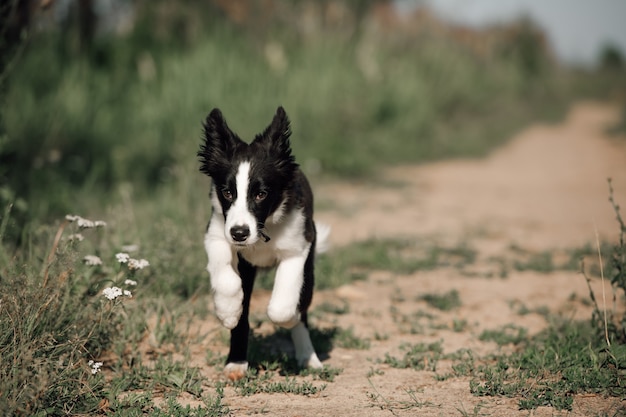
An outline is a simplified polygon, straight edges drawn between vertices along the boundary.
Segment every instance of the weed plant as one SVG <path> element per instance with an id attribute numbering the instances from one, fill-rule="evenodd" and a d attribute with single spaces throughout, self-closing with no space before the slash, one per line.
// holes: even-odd
<path id="1" fill-rule="evenodd" d="M 400 358 L 391 355 L 387 353 L 382 361 L 384 363 L 394 368 L 410 368 L 416 370 L 421 370 L 436 371 L 437 364 L 442 355 L 443 349 L 441 341 L 428 344 L 423 343 L 413 344 L 404 344 L 399 348 L 404 352 L 404 356 Z"/>
<path id="2" fill-rule="evenodd" d="M 495 330 L 484 330 L 479 336 L 479 340 L 484 341 L 492 341 L 501 346 L 509 344 L 517 345 L 527 340 L 528 338 L 528 331 L 524 328 L 513 324 L 509 324 Z"/>
<path id="3" fill-rule="evenodd" d="M 613 344 L 620 345 L 626 345 L 626 225 L 621 216 L 620 207 L 615 200 L 611 179 L 609 179 L 609 201 L 614 211 L 618 225 L 618 242 L 612 249 L 610 253 L 610 267 L 607 271 L 612 291 L 612 308 L 607 306 L 607 295 L 602 293 L 602 303 L 598 303 L 598 296 L 589 285 L 589 292 L 594 308 L 591 321 L 599 336 L 603 338 L 609 349 Z M 585 272 L 583 263 L 583 272 L 588 283 L 590 283 L 590 279 Z M 602 270 L 602 283 L 604 287 L 604 270 Z M 601 248 L 598 248 L 598 256 L 601 256 Z"/>
<path id="4" fill-rule="evenodd" d="M 428 401 L 420 401 L 417 396 L 418 391 L 404 388 L 404 392 L 409 398 L 409 400 L 402 400 L 390 399 L 381 394 L 370 378 L 368 376 L 368 381 L 374 392 L 368 393 L 368 398 L 374 405 L 382 410 L 389 410 L 394 417 L 398 414 L 394 410 L 406 410 L 421 409 L 425 407 L 439 408 L 441 406 Z"/>
<path id="5" fill-rule="evenodd" d="M 459 294 L 457 290 L 453 289 L 443 294 L 424 294 L 418 297 L 418 300 L 422 300 L 432 307 L 442 311 L 450 311 L 461 306 L 462 305 Z"/>
<path id="6" fill-rule="evenodd" d="M 567 322 L 555 327 L 551 327 L 539 335 L 525 341 L 515 340 L 521 347 L 511 355 L 500 355 L 493 358 L 491 362 L 478 367 L 470 383 L 471 392 L 479 396 L 502 396 L 520 398 L 518 406 L 522 409 L 532 409 L 542 406 L 551 406 L 559 410 L 571 410 L 573 403 L 573 396 L 577 394 L 591 393 L 615 397 L 626 398 L 626 382 L 624 378 L 625 353 L 623 348 L 609 350 L 594 341 L 592 328 L 588 324 Z"/>
<path id="7" fill-rule="evenodd" d="M 88 413 L 97 410 L 105 388 L 105 382 L 100 373 L 103 363 L 97 359 L 119 337 L 131 311 L 125 306 L 130 299 L 137 283 L 135 273 L 147 266 L 147 261 L 130 258 L 127 254 L 118 254 L 118 260 L 111 254 L 107 257 L 88 254 L 81 258 L 81 247 L 89 248 L 87 237 L 99 240 L 104 233 L 105 222 L 94 222 L 75 216 L 69 216 L 56 230 L 48 228 L 33 236 L 31 251 L 8 258 L 6 248 L 0 239 L 0 282 L 0 409 L 9 414 L 43 415 Z M 6 222 L 5 217 L 0 232 L 2 238 Z"/>
<path id="8" fill-rule="evenodd" d="M 248 396 L 260 393 L 275 394 L 291 394 L 308 396 L 317 394 L 326 388 L 326 384 L 314 384 L 310 381 L 297 379 L 295 377 L 285 376 L 277 380 L 277 375 L 272 371 L 259 371 L 255 369 L 249 369 L 244 378 L 232 382 L 233 386 L 239 395 L 244 396 Z"/>
<path id="9" fill-rule="evenodd" d="M 399 274 L 410 274 L 420 270 L 431 270 L 438 267 L 453 266 L 459 268 L 474 263 L 476 256 L 476 251 L 463 244 L 458 246 L 446 247 L 430 242 L 418 242 L 405 239 L 372 239 L 335 249 L 332 256 L 321 256 L 316 263 L 317 278 L 316 285 L 319 289 L 332 288 L 356 280 L 366 279 L 370 271 L 379 270 L 388 271 Z M 453 293 L 450 297 L 454 297 Z"/>

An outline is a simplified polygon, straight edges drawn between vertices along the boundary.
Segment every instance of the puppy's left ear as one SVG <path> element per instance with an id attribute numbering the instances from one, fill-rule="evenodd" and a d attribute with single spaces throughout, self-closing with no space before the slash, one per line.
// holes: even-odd
<path id="1" fill-rule="evenodd" d="M 283 107 L 278 107 L 271 123 L 262 134 L 257 136 L 255 140 L 263 144 L 270 156 L 277 158 L 277 162 L 281 168 L 295 168 L 297 165 L 291 151 L 290 139 L 291 133 L 290 122 Z"/>
<path id="2" fill-rule="evenodd" d="M 272 121 L 272 122 L 265 131 L 263 135 L 269 137 L 273 142 L 280 141 L 288 141 L 291 134 L 290 122 L 286 113 L 283 107 L 279 106 L 277 109 Z"/>

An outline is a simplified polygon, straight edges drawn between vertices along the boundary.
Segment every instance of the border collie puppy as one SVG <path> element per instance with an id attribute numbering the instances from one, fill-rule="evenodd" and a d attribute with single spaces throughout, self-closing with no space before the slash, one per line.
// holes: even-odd
<path id="1" fill-rule="evenodd" d="M 249 144 L 241 140 L 228 126 L 219 109 L 211 110 L 204 123 L 204 141 L 199 150 L 200 170 L 212 178 L 210 196 L 213 210 L 204 240 L 216 314 L 224 326 L 232 331 L 225 373 L 234 379 L 242 377 L 248 366 L 247 359 L 248 338 L 250 329 L 248 319 L 250 299 L 257 269 L 276 267 L 276 274 L 267 314 L 271 321 L 277 325 L 290 329 L 299 365 L 312 368 L 323 367 L 312 346 L 308 330 L 307 311 L 312 300 L 314 281 L 314 258 L 316 247 L 320 250 L 328 234 L 329 229 L 320 227 L 319 242 L 313 217 L 313 194 L 308 182 L 295 160 L 290 147 L 290 124 L 284 109 L 279 106 L 270 125 Z"/>

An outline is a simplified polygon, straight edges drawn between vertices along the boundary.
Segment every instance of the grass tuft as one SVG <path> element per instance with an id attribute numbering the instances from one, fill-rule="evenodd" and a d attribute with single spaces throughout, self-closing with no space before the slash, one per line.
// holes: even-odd
<path id="1" fill-rule="evenodd" d="M 520 398 L 519 407 L 523 409 L 532 409 L 542 406 L 551 406 L 559 410 L 571 410 L 575 394 L 595 393 L 626 398 L 626 381 L 624 377 L 624 352 L 598 345 L 594 340 L 591 326 L 583 323 L 565 323 L 558 328 L 550 328 L 534 338 L 521 342 L 519 350 L 509 355 L 496 356 L 493 363 L 479 366 L 476 371 L 475 376 L 470 382 L 470 391 L 477 396 L 502 396 Z"/>
<path id="2" fill-rule="evenodd" d="M 586 274 L 584 261 L 581 266 L 583 274 L 589 286 L 589 294 L 594 308 L 591 320 L 597 332 L 599 337 L 603 338 L 609 348 L 613 344 L 626 344 L 626 311 L 624 310 L 626 297 L 626 224 L 621 216 L 620 207 L 614 199 L 614 193 L 611 178 L 608 182 L 609 190 L 609 201 L 615 214 L 618 225 L 619 242 L 610 251 L 610 263 L 608 268 L 602 268 L 602 248 L 598 245 L 597 251 L 599 260 L 603 291 L 602 298 L 602 306 L 598 302 L 590 284 L 591 278 Z M 604 269 L 610 275 L 609 279 L 613 292 L 612 307 L 608 309 L 604 286 Z"/>
<path id="3" fill-rule="evenodd" d="M 421 370 L 436 371 L 437 364 L 442 355 L 443 349 L 441 341 L 429 344 L 420 343 L 418 344 L 404 344 L 399 347 L 404 352 L 404 356 L 399 358 L 386 353 L 382 362 L 394 368 L 410 368 L 416 370 Z"/>
<path id="4" fill-rule="evenodd" d="M 424 294 L 418 297 L 418 300 L 424 301 L 432 307 L 442 311 L 450 311 L 461 306 L 462 305 L 458 291 L 454 289 L 442 294 Z"/>
<path id="5" fill-rule="evenodd" d="M 508 324 L 496 330 L 484 330 L 479 336 L 479 340 L 484 341 L 492 341 L 501 346 L 509 344 L 516 345 L 528 340 L 528 333 L 526 329 L 513 324 Z"/>

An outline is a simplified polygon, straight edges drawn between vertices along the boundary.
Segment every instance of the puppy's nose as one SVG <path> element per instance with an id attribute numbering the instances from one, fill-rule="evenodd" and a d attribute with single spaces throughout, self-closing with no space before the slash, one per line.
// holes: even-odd
<path id="1" fill-rule="evenodd" d="M 246 225 L 242 225 L 244 226 L 235 226 L 230 229 L 231 236 L 235 242 L 244 242 L 250 235 L 250 230 L 248 226 Z"/>

